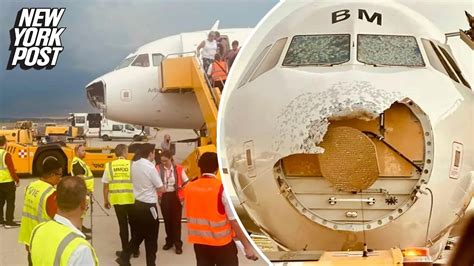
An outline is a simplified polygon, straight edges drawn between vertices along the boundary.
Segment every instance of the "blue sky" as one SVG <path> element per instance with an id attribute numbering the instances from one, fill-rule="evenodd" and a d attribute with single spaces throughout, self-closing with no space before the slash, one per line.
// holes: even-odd
<path id="1" fill-rule="evenodd" d="M 247 27 L 254 27 L 258 22 L 278 1 L 274 0 L 263 0 L 231 1 L 227 0 L 199 1 L 187 0 L 153 1 L 149 0 L 131 1 L 25 1 L 1 0 L 0 5 L 0 117 L 49 116 L 66 116 L 68 112 L 95 111 L 90 106 L 85 96 L 84 86 L 93 79 L 111 70 L 127 55 L 143 44 L 167 36 L 185 32 L 209 29 L 218 18 L 220 21 L 220 28 Z M 13 70 L 5 70 L 10 54 L 8 48 L 10 44 L 9 30 L 13 27 L 17 12 L 24 7 L 67 7 L 59 26 L 67 28 L 61 36 L 64 50 L 60 55 L 57 66 L 51 70 L 21 70 L 18 66 Z"/>
<path id="2" fill-rule="evenodd" d="M 93 79 L 111 70 L 127 55 L 143 44 L 167 36 L 185 32 L 209 29 L 218 18 L 221 22 L 220 28 L 243 27 L 254 27 L 258 22 L 278 1 L 272 0 L 140 0 L 133 1 L 117 0 L 47 1 L 32 0 L 28 1 L 0 0 L 0 117 L 27 117 L 66 116 L 68 112 L 78 112 L 97 111 L 90 107 L 85 95 L 84 86 Z M 64 50 L 61 54 L 57 66 L 51 70 L 22 70 L 18 67 L 10 71 L 5 70 L 9 55 L 8 48 L 10 44 L 9 31 L 13 26 L 18 10 L 24 7 L 66 7 L 66 11 L 59 26 L 68 28 L 62 35 Z M 438 26 L 442 32 L 451 32 L 467 26 L 463 11 L 467 10 L 474 14 L 473 2 L 469 0 L 398 0 L 424 15 Z M 473 77 L 474 53 L 463 45 L 458 39 L 450 41 L 457 58 L 468 59 L 460 63 L 467 77 Z"/>

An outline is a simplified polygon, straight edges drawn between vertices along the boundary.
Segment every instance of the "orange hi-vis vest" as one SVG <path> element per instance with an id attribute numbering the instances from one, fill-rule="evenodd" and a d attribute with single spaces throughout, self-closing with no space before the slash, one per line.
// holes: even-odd
<path id="1" fill-rule="evenodd" d="M 227 64 L 228 63 L 223 60 L 219 61 L 214 61 L 212 65 L 212 71 L 211 76 L 213 81 L 223 81 L 227 79 L 227 68 L 228 70 Z"/>
<path id="2" fill-rule="evenodd" d="M 175 190 L 181 202 L 182 201 L 184 200 L 183 182 L 182 175 L 183 167 L 178 164 L 174 165 L 173 163 L 173 171 L 175 179 Z M 165 179 L 164 174 L 165 176 L 165 171 L 164 167 L 161 163 L 157 168 L 158 172 L 159 173 L 162 180 L 163 184 L 165 184 Z"/>
<path id="3" fill-rule="evenodd" d="M 222 246 L 226 245 L 232 241 L 233 233 L 231 225 L 225 213 L 221 215 L 218 210 L 219 191 L 222 184 L 221 181 L 214 178 L 205 178 L 201 177 L 194 181 L 187 184 L 184 190 L 185 194 L 185 206 L 187 219 L 188 235 L 188 242 L 195 244 L 200 244 L 212 246 Z"/>

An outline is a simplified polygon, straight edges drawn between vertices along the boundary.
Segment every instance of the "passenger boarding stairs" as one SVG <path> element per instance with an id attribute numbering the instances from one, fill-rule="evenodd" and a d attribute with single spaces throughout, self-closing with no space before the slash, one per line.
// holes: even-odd
<path id="1" fill-rule="evenodd" d="M 192 90 L 195 94 L 198 103 L 205 123 L 205 130 L 202 131 L 198 142 L 198 146 L 182 163 L 187 170 L 188 176 L 192 179 L 196 178 L 200 173 L 197 165 L 197 161 L 200 155 L 208 151 L 216 152 L 217 119 L 218 107 L 220 99 L 220 92 L 218 88 L 211 87 L 208 77 L 205 75 L 199 60 L 193 53 L 169 54 L 161 63 L 162 80 L 161 89 L 162 92 L 167 92 L 187 90 Z"/>

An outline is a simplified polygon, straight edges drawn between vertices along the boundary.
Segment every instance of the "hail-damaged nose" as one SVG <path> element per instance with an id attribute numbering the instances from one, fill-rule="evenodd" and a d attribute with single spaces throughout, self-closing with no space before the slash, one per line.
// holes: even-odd
<path id="1" fill-rule="evenodd" d="M 370 82 L 364 81 L 354 81 L 352 82 L 337 82 L 331 85 L 328 89 L 313 93 L 304 93 L 296 97 L 282 110 L 281 114 L 278 118 L 277 135 L 274 143 L 276 150 L 282 154 L 301 153 L 323 153 L 323 148 L 318 145 L 322 140 L 326 133 L 331 120 L 336 120 L 356 118 L 362 120 L 371 120 L 377 117 L 392 105 L 396 101 L 403 99 L 402 94 L 392 91 L 388 91 L 377 87 Z"/>
<path id="2" fill-rule="evenodd" d="M 104 109 L 105 107 L 105 85 L 104 81 L 100 80 L 99 81 L 93 82 L 87 85 L 85 89 L 86 89 L 87 97 L 91 105 L 96 108 L 100 109 Z"/>

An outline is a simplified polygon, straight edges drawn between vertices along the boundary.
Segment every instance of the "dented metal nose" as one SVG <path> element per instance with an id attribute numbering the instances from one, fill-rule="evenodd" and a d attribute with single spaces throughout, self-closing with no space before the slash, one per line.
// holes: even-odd
<path id="1" fill-rule="evenodd" d="M 386 90 L 368 81 L 354 81 L 350 82 L 335 82 L 327 87 L 316 92 L 304 93 L 294 98 L 288 105 L 283 108 L 277 122 L 277 135 L 275 139 L 275 146 L 277 151 L 283 154 L 300 153 L 322 153 L 322 149 L 319 145 L 325 135 L 331 120 L 339 120 L 356 118 L 360 120 L 368 121 L 376 118 L 393 104 L 403 98 L 398 92 Z"/>
<path id="2" fill-rule="evenodd" d="M 86 91 L 87 97 L 91 105 L 96 108 L 100 109 L 104 109 L 105 107 L 105 82 L 103 81 L 99 81 L 91 84 L 86 87 Z"/>

